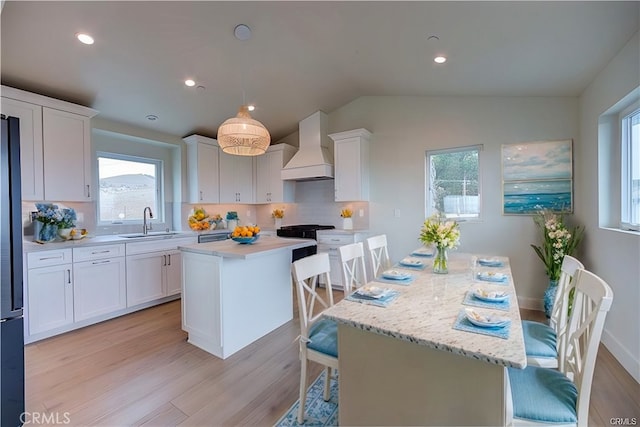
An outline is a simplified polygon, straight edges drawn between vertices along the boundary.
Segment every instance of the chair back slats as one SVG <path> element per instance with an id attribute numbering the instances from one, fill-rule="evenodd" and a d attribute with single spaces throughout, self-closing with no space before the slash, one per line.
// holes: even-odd
<path id="1" fill-rule="evenodd" d="M 342 272 L 345 295 L 351 293 L 351 291 L 360 287 L 367 283 L 366 272 L 364 258 L 364 248 L 362 242 L 358 242 L 351 244 L 345 245 L 338 248 L 339 259 L 342 267 Z"/>
<path id="2" fill-rule="evenodd" d="M 549 323 L 556 333 L 556 346 L 559 370 L 563 370 L 562 366 L 564 362 L 564 357 L 566 350 L 566 335 L 569 331 L 568 324 L 569 298 L 571 291 L 575 286 L 575 276 L 577 271 L 584 268 L 583 264 L 575 258 L 569 255 L 565 255 L 562 263 L 560 277 L 558 283 L 558 288 L 555 297 L 550 317 Z"/>
<path id="3" fill-rule="evenodd" d="M 578 390 L 577 412 L 579 421 L 588 419 L 588 415 L 591 387 L 598 349 L 606 316 L 612 304 L 613 292 L 606 282 L 594 274 L 583 269 L 579 269 L 574 277 L 575 285 L 574 301 L 568 327 L 571 332 L 565 337 L 566 343 L 566 353 L 564 357 L 564 362 L 561 366 L 561 371 L 574 382 Z"/>
<path id="4" fill-rule="evenodd" d="M 309 329 L 321 316 L 323 310 L 333 305 L 333 297 L 330 276 L 330 263 L 328 253 L 322 253 L 302 258 L 296 261 L 292 264 L 292 275 L 296 287 L 298 298 L 299 314 L 301 329 L 301 337 L 306 338 Z M 319 283 L 318 276 L 324 276 L 323 282 L 326 284 L 326 299 L 319 295 L 317 289 Z"/>
<path id="5" fill-rule="evenodd" d="M 370 260 L 373 276 L 376 277 L 384 270 L 390 267 L 390 259 L 388 254 L 386 234 L 371 237 L 366 240 L 367 248 L 370 255 Z"/>

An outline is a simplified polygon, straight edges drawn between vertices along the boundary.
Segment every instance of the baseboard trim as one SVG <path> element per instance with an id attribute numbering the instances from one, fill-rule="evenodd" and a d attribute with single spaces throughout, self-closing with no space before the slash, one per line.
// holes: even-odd
<path id="1" fill-rule="evenodd" d="M 629 374 L 634 378 L 636 382 L 640 383 L 640 361 L 617 339 L 606 329 L 603 332 L 601 341 Z"/>
<path id="2" fill-rule="evenodd" d="M 520 308 L 539 311 L 543 311 L 544 309 L 543 304 L 543 300 L 535 298 L 522 297 L 518 297 L 518 304 Z"/>

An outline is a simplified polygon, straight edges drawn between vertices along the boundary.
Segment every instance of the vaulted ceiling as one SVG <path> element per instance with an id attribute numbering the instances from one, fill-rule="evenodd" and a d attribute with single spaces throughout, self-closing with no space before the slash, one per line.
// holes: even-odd
<path id="1" fill-rule="evenodd" d="M 585 1 L 551 2 L 331 2 L 197 2 L 177 1 L 139 2 L 133 1 L 39 2 L 5 1 L 1 14 L 1 76 L 2 84 L 89 106 L 100 111 L 101 117 L 180 136 L 196 133 L 214 137 L 219 124 L 236 113 L 243 102 L 256 104 L 253 116 L 266 125 L 275 141 L 298 129 L 297 122 L 319 109 L 328 112 L 364 95 L 505 96 L 577 96 L 639 28 L 640 2 Z M 234 28 L 239 24 L 249 25 L 253 36 L 244 42 L 234 38 Z M 79 32 L 89 32 L 96 40 L 92 46 L 80 44 L 73 36 Z M 448 61 L 442 65 L 432 62 L 437 53 L 447 55 Z M 194 79 L 197 86 L 189 88 L 183 84 L 186 78 Z M 149 121 L 147 115 L 156 115 L 159 120 Z"/>

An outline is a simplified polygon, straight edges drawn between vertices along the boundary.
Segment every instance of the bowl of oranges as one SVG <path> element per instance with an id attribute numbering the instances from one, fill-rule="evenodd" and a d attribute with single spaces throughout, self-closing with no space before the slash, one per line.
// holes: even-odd
<path id="1" fill-rule="evenodd" d="M 257 226 L 253 226 L 238 226 L 234 229 L 230 235 L 231 239 L 241 244 L 251 244 L 258 240 L 259 236 L 260 228 Z"/>

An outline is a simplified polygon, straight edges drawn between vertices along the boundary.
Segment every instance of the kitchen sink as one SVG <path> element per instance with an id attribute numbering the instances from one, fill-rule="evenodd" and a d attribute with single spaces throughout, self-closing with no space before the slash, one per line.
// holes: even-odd
<path id="1" fill-rule="evenodd" d="M 119 237 L 128 238 L 136 238 L 155 237 L 172 236 L 181 233 L 177 231 L 171 231 L 169 232 L 148 232 L 147 234 L 141 233 L 132 233 L 119 235 Z"/>

